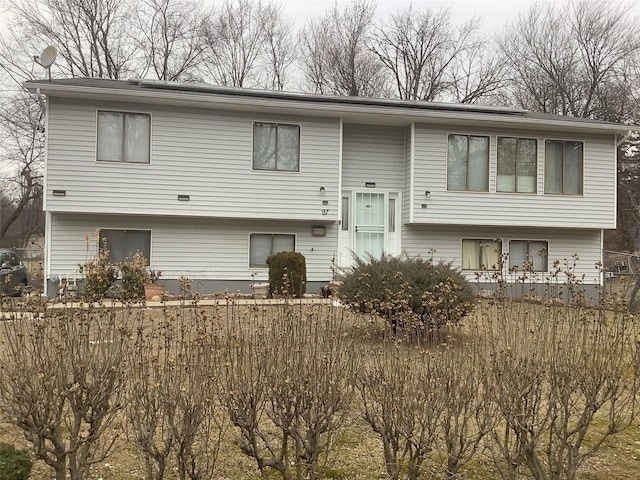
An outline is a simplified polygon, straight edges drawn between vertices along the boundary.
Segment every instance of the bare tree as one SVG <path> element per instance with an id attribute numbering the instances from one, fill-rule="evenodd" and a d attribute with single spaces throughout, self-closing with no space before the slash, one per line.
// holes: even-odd
<path id="1" fill-rule="evenodd" d="M 198 2 L 186 0 L 144 0 L 138 12 L 138 29 L 139 35 L 136 40 L 139 47 L 145 54 L 149 69 L 155 78 L 168 81 L 191 80 L 197 77 L 197 69 L 203 57 L 204 49 L 202 34 L 202 26 L 203 8 Z"/>
<path id="2" fill-rule="evenodd" d="M 432 101 L 448 89 L 448 80 L 447 71 L 452 61 L 464 48 L 468 38 L 476 28 L 474 23 L 469 23 L 462 28 L 458 34 L 451 25 L 449 10 L 443 9 L 436 12 L 428 8 L 416 12 L 411 5 L 401 13 L 392 14 L 388 22 L 377 28 L 371 46 L 373 51 L 392 76 L 398 97 L 403 99 Z"/>
<path id="3" fill-rule="evenodd" d="M 285 83 L 286 70 L 291 63 L 291 53 L 293 49 L 289 39 L 287 22 L 282 15 L 282 9 L 279 5 L 260 0 L 225 0 L 219 8 L 209 13 L 203 27 L 206 47 L 206 56 L 201 68 L 216 84 L 237 87 L 261 87 L 274 86 L 280 89 Z"/>
<path id="4" fill-rule="evenodd" d="M 629 99 L 631 93 L 627 87 L 634 59 L 640 50 L 640 41 L 634 30 L 635 22 L 621 3 L 614 3 L 597 0 L 574 0 L 566 4 L 534 4 L 529 11 L 512 24 L 499 42 L 509 69 L 513 74 L 510 85 L 510 94 L 517 105 L 532 110 L 579 117 L 618 121 L 626 120 L 629 108 L 634 108 Z M 610 96 L 614 93 L 622 96 L 613 101 Z"/>
<path id="5" fill-rule="evenodd" d="M 272 4 L 262 13 L 264 22 L 266 36 L 262 63 L 265 74 L 264 88 L 272 90 L 281 91 L 290 85 L 289 78 L 289 72 L 296 58 L 296 51 L 292 25 L 282 13 L 282 5 Z"/>
<path id="6" fill-rule="evenodd" d="M 452 60 L 448 70 L 449 86 L 446 98 L 459 103 L 487 103 L 504 104 L 504 90 L 507 84 L 505 64 L 501 56 L 494 50 L 495 46 L 492 42 L 474 32 L 470 35 L 468 45 L 456 56 Z"/>
<path id="7" fill-rule="evenodd" d="M 3 187 L 3 198 L 5 194 L 10 201 L 0 212 L 0 244 L 7 243 L 11 227 L 21 223 L 20 231 L 13 230 L 12 238 L 25 245 L 31 235 L 42 231 L 43 220 L 41 212 L 42 196 L 42 172 L 44 136 L 43 114 L 39 104 L 34 96 L 23 94 L 5 100 L 0 108 L 0 130 L 3 134 L 3 154 L 0 164 L 9 175 L 2 179 Z"/>
<path id="8" fill-rule="evenodd" d="M 317 93 L 356 96 L 384 96 L 386 92 L 386 79 L 382 69 L 382 65 L 375 54 L 369 50 L 368 44 L 371 33 L 375 11 L 375 4 L 368 0 L 354 0 L 343 8 L 338 7 L 337 3 L 322 17 L 316 20 L 310 20 L 303 29 L 300 35 L 302 69 L 309 88 Z"/>
<path id="9" fill-rule="evenodd" d="M 122 78 L 139 71 L 136 55 L 136 50 L 130 36 L 132 31 L 131 13 L 134 9 L 134 5 L 125 3 L 126 0 L 40 0 L 33 2 L 15 2 L 10 9 L 18 26 L 11 31 L 19 37 L 18 46 L 24 49 L 29 46 L 39 53 L 40 48 L 35 49 L 34 43 L 47 43 L 55 46 L 58 50 L 59 59 L 56 65 L 64 75 L 75 77 Z"/>

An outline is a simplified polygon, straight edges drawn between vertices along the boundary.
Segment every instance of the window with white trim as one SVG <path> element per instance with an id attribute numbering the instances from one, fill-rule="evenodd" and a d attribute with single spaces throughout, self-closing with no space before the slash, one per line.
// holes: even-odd
<path id="1" fill-rule="evenodd" d="M 99 230 L 99 242 L 100 248 L 107 248 L 110 262 L 115 263 L 131 261 L 134 255 L 139 252 L 145 257 L 147 266 L 150 264 L 151 244 L 151 231 L 147 230 L 102 229 Z"/>
<path id="2" fill-rule="evenodd" d="M 556 194 L 579 195 L 583 194 L 583 142 L 575 141 L 553 140 L 545 140 L 545 194 Z"/>
<path id="3" fill-rule="evenodd" d="M 548 271 L 548 241 L 511 240 L 509 243 L 509 266 L 510 270 L 519 271 L 542 272 Z"/>
<path id="4" fill-rule="evenodd" d="M 254 170 L 264 170 L 298 172 L 300 169 L 300 126 L 291 124 L 253 122 L 253 159 L 252 164 Z"/>
<path id="5" fill-rule="evenodd" d="M 483 191 L 488 191 L 489 185 L 489 137 L 468 135 L 450 134 L 448 142 L 447 167 L 447 190 L 454 190 Z"/>
<path id="6" fill-rule="evenodd" d="M 98 111 L 97 120 L 97 160 L 109 162 L 141 163 L 146 164 L 150 163 L 150 138 L 151 118 L 149 114 L 108 111 Z"/>
<path id="7" fill-rule="evenodd" d="M 525 138 L 503 137 L 497 137 L 497 178 L 496 191 L 503 192 L 536 193 L 537 169 L 537 140 Z"/>
<path id="8" fill-rule="evenodd" d="M 502 245 L 500 240 L 481 239 L 462 239 L 462 269 L 477 271 L 486 270 L 495 271 L 500 269 L 502 250 Z"/>
<path id="9" fill-rule="evenodd" d="M 250 250 L 249 267 L 267 267 L 267 258 L 272 255 L 284 251 L 291 252 L 295 251 L 295 235 L 291 234 L 261 234 L 255 233 L 250 235 Z"/>

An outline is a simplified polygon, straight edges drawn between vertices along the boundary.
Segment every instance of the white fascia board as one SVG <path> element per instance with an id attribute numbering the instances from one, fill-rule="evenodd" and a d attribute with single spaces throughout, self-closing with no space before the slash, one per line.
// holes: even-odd
<path id="1" fill-rule="evenodd" d="M 217 93 L 186 92 L 171 90 L 146 89 L 142 88 L 128 89 L 49 84 L 38 84 L 39 92 L 55 97 L 66 97 L 129 102 L 247 111 L 328 117 L 341 117 L 347 122 L 399 125 L 406 125 L 412 122 L 430 124 L 468 126 L 480 125 L 488 127 L 551 130 L 567 132 L 584 132 L 596 134 L 626 134 L 632 127 L 615 124 L 584 122 L 574 119 L 566 120 L 562 117 L 552 118 L 537 118 L 524 115 L 502 113 L 451 111 L 444 109 L 419 109 L 400 106 L 334 103 L 330 101 L 316 102 L 306 100 L 267 98 L 257 96 Z M 35 90 L 35 86 L 28 86 L 30 90 Z"/>

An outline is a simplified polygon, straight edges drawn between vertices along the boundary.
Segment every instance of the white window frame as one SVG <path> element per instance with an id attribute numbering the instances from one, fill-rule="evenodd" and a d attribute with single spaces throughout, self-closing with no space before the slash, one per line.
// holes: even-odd
<path id="1" fill-rule="evenodd" d="M 111 163 L 131 165 L 151 165 L 152 161 L 152 135 L 153 125 L 152 127 L 153 120 L 151 112 L 102 109 L 96 109 L 96 139 L 95 158 L 97 163 Z M 122 160 L 106 159 L 100 159 L 98 156 L 98 147 L 100 131 L 99 130 L 99 117 L 101 112 L 104 113 L 112 113 L 125 115 L 143 115 L 149 117 L 148 146 L 148 162 L 132 162 L 124 159 L 124 154 Z M 121 147 L 124 151 L 124 137 L 121 141 Z"/>
<path id="2" fill-rule="evenodd" d="M 102 239 L 101 235 L 102 231 L 117 231 L 126 232 L 130 231 L 141 232 L 149 232 L 149 258 L 146 258 L 147 262 L 147 266 L 150 266 L 152 262 L 151 261 L 153 254 L 152 250 L 153 242 L 153 233 L 151 229 L 132 228 L 112 227 L 100 227 L 98 230 L 98 249 L 100 250 L 102 247 Z M 121 260 L 116 260 L 116 263 L 123 261 Z M 132 260 L 128 259 L 130 261 Z"/>
<path id="3" fill-rule="evenodd" d="M 266 258 L 264 264 L 251 264 L 251 249 L 252 243 L 251 243 L 253 235 L 260 235 L 281 236 L 292 236 L 294 243 L 293 248 L 293 252 L 297 251 L 297 234 L 293 233 L 285 232 L 251 232 L 248 236 L 248 265 L 250 269 L 267 269 Z M 279 252 L 272 252 L 267 257 L 274 254 Z M 271 250 L 273 250 L 273 239 L 272 241 Z"/>
<path id="4" fill-rule="evenodd" d="M 544 239 L 518 238 L 514 238 L 508 240 L 508 250 L 509 260 L 508 267 L 509 271 L 521 272 L 525 271 L 535 273 L 545 273 L 549 271 L 549 241 Z M 544 270 L 528 269 L 522 269 L 523 265 L 518 262 L 516 270 L 513 261 L 511 251 L 511 246 L 512 242 L 527 242 L 527 256 L 531 257 L 531 253 L 529 248 L 529 244 L 533 242 L 538 243 L 546 243 L 546 264 Z M 527 262 L 526 258 L 524 261 Z"/>
<path id="5" fill-rule="evenodd" d="M 274 172 L 288 174 L 299 174 L 302 170 L 302 163 L 301 159 L 302 155 L 302 123 L 281 121 L 263 120 L 253 120 L 251 134 L 251 171 L 256 172 Z M 262 125 L 266 124 L 278 126 L 283 125 L 281 126 L 298 127 L 298 153 L 297 170 L 285 170 L 277 168 L 277 151 L 276 154 L 276 168 L 272 169 L 265 169 L 255 168 L 255 152 L 254 148 L 255 140 L 255 128 L 258 124 Z"/>
<path id="6" fill-rule="evenodd" d="M 502 256 L 504 249 L 504 241 L 499 238 L 492 238 L 463 237 L 460 241 L 460 267 L 463 272 L 474 272 L 483 271 L 497 272 L 501 271 L 503 261 Z M 486 265 L 484 269 L 480 258 L 478 258 L 479 264 L 479 268 L 464 268 L 464 245 L 465 241 L 486 242 L 495 242 L 499 245 L 498 259 L 494 269 L 492 265 Z"/>
<path id="7" fill-rule="evenodd" d="M 543 181 L 544 194 L 549 195 L 559 195 L 580 196 L 584 196 L 584 181 L 585 177 L 584 173 L 585 163 L 585 141 L 580 139 L 562 138 L 544 138 L 543 143 L 544 141 L 544 183 Z M 547 142 L 564 142 L 562 143 L 571 142 L 582 144 L 581 175 L 580 193 L 565 193 L 565 183 L 566 167 L 564 155 L 564 147 L 563 150 L 563 157 L 562 161 L 563 165 L 562 192 L 547 192 Z"/>
<path id="8" fill-rule="evenodd" d="M 452 192 L 464 192 L 485 193 L 490 191 L 491 187 L 491 165 L 492 157 L 491 153 L 492 135 L 483 133 L 455 132 L 448 132 L 446 138 L 446 154 L 445 158 L 446 178 L 446 183 L 447 191 Z M 479 190 L 471 189 L 469 187 L 469 159 L 468 141 L 470 137 L 487 138 L 486 172 L 487 182 L 486 189 Z M 465 187 L 464 189 L 449 189 L 449 148 L 451 136 L 458 136 L 467 137 L 467 158 L 465 162 L 466 166 Z"/>
<path id="9" fill-rule="evenodd" d="M 511 193 L 528 194 L 533 195 L 537 193 L 538 189 L 538 177 L 540 141 L 535 137 L 512 136 L 506 135 L 496 135 L 496 165 L 495 169 L 496 181 L 496 192 L 503 193 Z M 536 163 L 535 167 L 534 186 L 534 191 L 519 191 L 518 188 L 518 149 L 518 142 L 521 140 L 533 141 L 536 143 L 535 154 Z M 500 139 L 512 139 L 516 140 L 515 176 L 515 185 L 514 190 L 500 190 L 498 180 L 499 172 L 499 149 Z"/>

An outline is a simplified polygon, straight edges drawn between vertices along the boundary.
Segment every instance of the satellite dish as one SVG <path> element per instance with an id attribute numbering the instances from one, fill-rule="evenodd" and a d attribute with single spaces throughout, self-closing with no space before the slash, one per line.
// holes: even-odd
<path id="1" fill-rule="evenodd" d="M 48 73 L 49 80 L 51 80 L 51 66 L 54 62 L 57 56 L 57 51 L 55 47 L 51 46 L 47 46 L 43 51 L 40 56 L 34 56 L 33 59 L 34 61 L 46 69 Z"/>
<path id="2" fill-rule="evenodd" d="M 47 46 L 43 51 L 41 55 L 38 63 L 43 67 L 48 68 L 52 65 L 55 60 L 57 56 L 57 51 L 55 47 L 51 46 Z"/>

